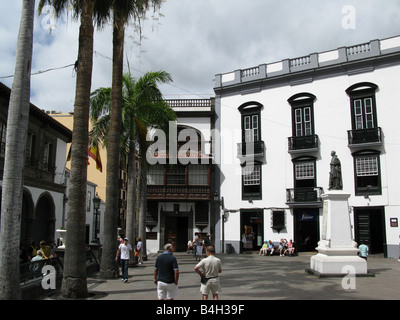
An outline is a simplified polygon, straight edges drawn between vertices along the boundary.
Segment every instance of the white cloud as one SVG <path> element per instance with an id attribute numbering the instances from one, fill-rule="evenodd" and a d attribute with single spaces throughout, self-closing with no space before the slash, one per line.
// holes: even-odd
<path id="1" fill-rule="evenodd" d="M 142 23 L 145 38 L 138 47 L 138 37 L 131 26 L 127 31 L 125 49 L 133 74 L 139 76 L 148 71 L 164 70 L 172 74 L 174 81 L 173 85 L 163 85 L 162 89 L 167 98 L 194 96 L 202 98 L 213 95 L 213 81 L 216 74 L 254 66 L 332 49 L 340 47 L 398 35 L 400 28 L 400 2 L 396 0 L 338 0 L 332 1 L 310 0 L 167 0 L 163 5 L 161 10 L 162 16 L 157 20 L 151 19 L 152 13 L 148 12 L 149 19 Z M 53 68 L 57 68 L 76 62 L 77 52 L 79 23 L 64 17 L 56 22 L 57 28 L 51 32 L 43 28 L 42 20 L 46 16 L 36 17 L 33 72 Z M 73 75 L 72 68 L 68 68 L 32 76 L 32 102 L 42 109 L 67 112 L 73 110 L 76 79 Z M 8 1 L 7 5 L 2 9 L 0 23 L 1 45 L 0 76 L 13 75 L 15 46 L 18 33 L 21 5 L 21 1 Z M 92 90 L 102 86 L 111 86 L 112 31 L 109 27 L 101 31 L 96 30 Z M 345 16 L 342 12 L 343 6 L 352 6 L 355 10 L 355 29 L 344 29 L 341 22 Z M 13 78 L 0 80 L 11 87 Z"/>

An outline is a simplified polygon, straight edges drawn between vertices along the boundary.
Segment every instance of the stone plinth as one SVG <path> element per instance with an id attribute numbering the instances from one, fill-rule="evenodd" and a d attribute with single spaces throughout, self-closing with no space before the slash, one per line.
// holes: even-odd
<path id="1" fill-rule="evenodd" d="M 342 191 L 334 190 L 322 195 L 323 203 L 323 216 L 321 238 L 316 249 L 318 254 L 310 258 L 310 268 L 308 272 L 319 275 L 346 275 L 350 272 L 354 272 L 357 275 L 367 275 L 367 261 L 358 256 L 357 244 L 352 240 L 352 233 L 348 203 L 348 199 L 350 195 Z"/>

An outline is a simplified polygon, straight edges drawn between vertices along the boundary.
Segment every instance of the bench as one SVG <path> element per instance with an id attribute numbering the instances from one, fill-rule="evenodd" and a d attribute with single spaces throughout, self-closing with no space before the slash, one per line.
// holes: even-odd
<path id="1" fill-rule="evenodd" d="M 274 250 L 272 254 L 273 255 L 280 255 L 279 242 L 272 241 L 272 242 L 274 246 Z M 295 243 L 293 241 L 293 245 L 294 251 L 292 255 L 293 256 L 297 255 L 295 247 Z M 263 256 L 270 255 L 271 255 L 270 251 L 266 251 L 268 252 Z M 286 249 L 283 249 L 282 252 L 282 254 L 284 254 Z M 285 256 L 289 256 L 289 254 L 290 253 L 286 252 Z M 261 252 L 261 249 L 260 250 Z"/>

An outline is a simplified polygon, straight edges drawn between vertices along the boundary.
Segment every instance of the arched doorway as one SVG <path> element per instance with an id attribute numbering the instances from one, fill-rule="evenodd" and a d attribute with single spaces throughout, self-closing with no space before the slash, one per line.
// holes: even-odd
<path id="1" fill-rule="evenodd" d="M 53 199 L 50 194 L 46 192 L 40 196 L 37 202 L 36 207 L 34 218 L 32 226 L 32 238 L 36 243 L 40 243 L 40 241 L 44 240 L 48 243 L 54 242 L 55 224 L 55 208 Z"/>
<path id="2" fill-rule="evenodd" d="M 33 240 L 32 237 L 32 226 L 34 211 L 34 206 L 31 193 L 26 189 L 23 190 L 22 207 L 21 220 L 20 241 L 21 245 L 26 248 L 30 245 Z M 38 245 L 37 241 L 35 245 Z"/>

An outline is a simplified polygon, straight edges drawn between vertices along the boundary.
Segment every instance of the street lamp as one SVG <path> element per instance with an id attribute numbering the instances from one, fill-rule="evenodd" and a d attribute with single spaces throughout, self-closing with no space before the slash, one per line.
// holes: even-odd
<path id="1" fill-rule="evenodd" d="M 98 243 L 99 243 L 98 232 L 99 234 L 100 228 L 100 215 L 99 211 L 101 200 L 96 193 L 95 197 L 93 199 L 93 206 L 95 211 L 94 214 L 94 218 L 93 237 L 93 242 Z"/>
<path id="2" fill-rule="evenodd" d="M 228 214 L 225 209 L 224 202 L 224 197 L 221 197 L 221 199 L 219 199 L 219 195 L 217 191 L 216 193 L 215 191 L 214 198 L 215 203 L 217 203 L 219 208 L 222 226 L 222 237 L 221 242 L 222 246 L 221 250 L 223 254 L 225 251 L 225 247 L 224 249 L 225 243 L 225 223 L 227 220 L 227 216 Z"/>

